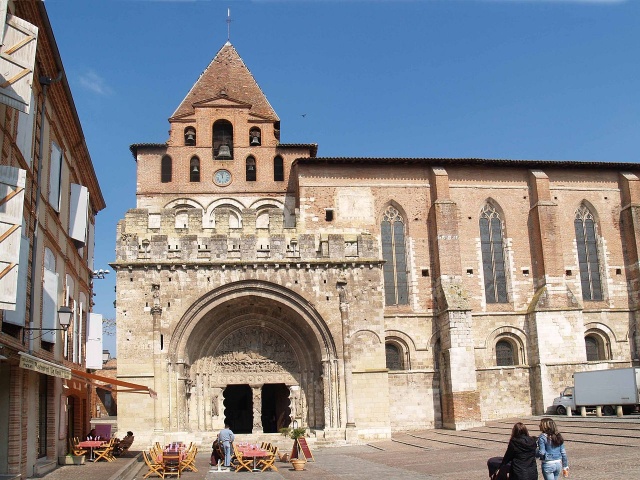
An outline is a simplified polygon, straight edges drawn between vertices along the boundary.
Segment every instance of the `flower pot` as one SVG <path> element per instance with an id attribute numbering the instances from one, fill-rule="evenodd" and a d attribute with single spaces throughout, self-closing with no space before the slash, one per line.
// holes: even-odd
<path id="1" fill-rule="evenodd" d="M 83 455 L 77 456 L 68 455 L 64 456 L 60 456 L 58 457 L 58 461 L 59 465 L 84 465 L 85 463 L 85 456 Z"/>
<path id="2" fill-rule="evenodd" d="M 306 459 L 293 459 L 292 458 L 291 463 L 295 471 L 303 471 L 306 463 Z"/>

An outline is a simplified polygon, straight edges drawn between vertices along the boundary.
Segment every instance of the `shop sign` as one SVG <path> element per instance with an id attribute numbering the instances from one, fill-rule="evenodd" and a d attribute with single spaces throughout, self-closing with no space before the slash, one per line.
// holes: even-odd
<path id="1" fill-rule="evenodd" d="M 72 375 L 70 369 L 37 358 L 20 352 L 20 367 L 51 376 L 67 379 L 71 379 Z"/>

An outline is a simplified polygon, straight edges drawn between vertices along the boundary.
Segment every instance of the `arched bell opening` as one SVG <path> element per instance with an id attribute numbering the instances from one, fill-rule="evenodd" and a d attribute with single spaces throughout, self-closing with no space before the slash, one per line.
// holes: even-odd
<path id="1" fill-rule="evenodd" d="M 192 431 L 211 431 L 221 427 L 226 419 L 247 431 L 251 422 L 251 433 L 275 433 L 295 420 L 299 425 L 319 429 L 338 426 L 338 377 L 335 347 L 324 322 L 308 304 L 292 300 L 295 295 L 276 285 L 253 281 L 246 281 L 226 285 L 204 297 L 193 305 L 177 326 L 170 347 L 182 369 L 178 375 L 183 384 L 177 386 L 177 410 L 182 411 L 176 427 Z M 248 387 L 251 392 L 251 413 L 248 409 Z M 232 406 L 229 399 L 245 407 L 241 409 Z"/>

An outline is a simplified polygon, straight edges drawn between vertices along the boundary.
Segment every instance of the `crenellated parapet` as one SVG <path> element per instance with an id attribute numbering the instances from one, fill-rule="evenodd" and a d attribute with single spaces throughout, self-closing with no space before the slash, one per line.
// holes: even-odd
<path id="1" fill-rule="evenodd" d="M 203 222 L 202 210 L 193 208 L 181 213 L 169 208 L 156 213 L 145 209 L 133 209 L 128 211 L 124 219 L 119 222 L 117 229 L 116 253 L 117 263 L 228 263 L 281 262 L 332 262 L 381 263 L 380 254 L 375 238 L 368 233 L 301 233 L 295 228 L 284 227 L 282 212 L 276 209 L 269 210 L 269 222 L 256 225 L 256 211 L 252 209 L 243 209 L 240 222 L 230 225 L 228 212 L 224 209 L 218 209 L 214 223 L 208 224 Z"/>

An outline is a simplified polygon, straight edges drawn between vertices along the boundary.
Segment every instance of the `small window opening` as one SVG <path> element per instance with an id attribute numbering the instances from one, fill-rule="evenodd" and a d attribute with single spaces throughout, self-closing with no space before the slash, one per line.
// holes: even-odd
<path id="1" fill-rule="evenodd" d="M 425 277 L 429 277 L 429 269 L 422 269 L 422 276 Z"/>
<path id="2" fill-rule="evenodd" d="M 326 210 L 325 211 L 325 220 L 329 222 L 334 220 L 334 212 L 332 209 L 328 209 Z"/>

